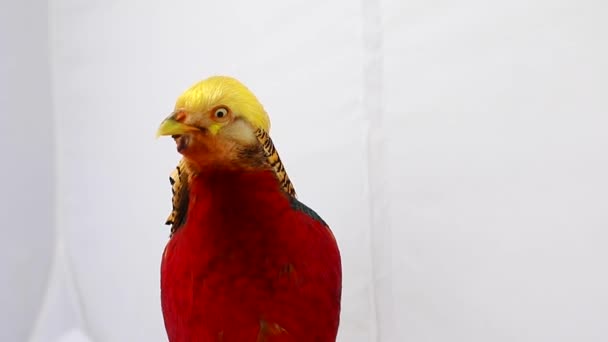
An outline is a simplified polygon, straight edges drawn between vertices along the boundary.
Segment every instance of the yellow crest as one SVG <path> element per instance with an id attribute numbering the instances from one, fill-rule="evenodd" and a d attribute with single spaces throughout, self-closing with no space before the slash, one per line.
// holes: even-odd
<path id="1" fill-rule="evenodd" d="M 175 110 L 184 110 L 195 113 L 203 112 L 220 104 L 229 107 L 237 117 L 242 117 L 256 128 L 262 129 L 268 133 L 270 129 L 270 120 L 265 110 L 254 94 L 245 86 L 240 82 L 233 78 L 225 76 L 213 76 L 194 85 L 184 92 L 178 99 L 175 106 Z"/>

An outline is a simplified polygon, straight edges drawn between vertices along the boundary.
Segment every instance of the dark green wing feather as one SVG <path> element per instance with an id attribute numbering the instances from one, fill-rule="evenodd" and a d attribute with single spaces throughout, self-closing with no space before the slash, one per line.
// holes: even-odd
<path id="1" fill-rule="evenodd" d="M 313 210 L 304 204 L 294 197 L 290 197 L 290 199 L 291 207 L 295 210 L 302 212 L 310 217 L 326 226 L 328 226 L 326 222 Z"/>

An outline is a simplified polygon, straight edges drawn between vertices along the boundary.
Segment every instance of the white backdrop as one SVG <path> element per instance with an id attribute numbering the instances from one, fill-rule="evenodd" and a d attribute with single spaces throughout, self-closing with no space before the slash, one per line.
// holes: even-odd
<path id="1" fill-rule="evenodd" d="M 341 246 L 344 266 L 343 312 L 339 341 L 608 341 L 608 276 L 606 270 L 608 234 L 608 27 L 605 1 L 581 0 L 448 1 L 398 0 L 259 2 L 67 0 L 3 2 L 0 6 L 0 148 L 3 158 L 0 210 L 5 242 L 0 251 L 0 341 L 166 341 L 159 301 L 159 261 L 169 230 L 162 224 L 170 208 L 169 173 L 179 158 L 170 139 L 154 140 L 155 130 L 182 91 L 207 75 L 228 74 L 240 79 L 258 95 L 272 117 L 272 135 L 301 198 L 331 224 Z"/>

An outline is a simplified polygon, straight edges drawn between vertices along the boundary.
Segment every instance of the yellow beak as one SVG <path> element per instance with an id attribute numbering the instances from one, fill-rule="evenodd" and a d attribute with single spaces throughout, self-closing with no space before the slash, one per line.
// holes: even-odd
<path id="1" fill-rule="evenodd" d="M 199 129 L 195 127 L 184 124 L 180 122 L 175 119 L 175 114 L 173 114 L 166 118 L 161 124 L 157 131 L 156 136 L 158 137 L 163 136 L 176 135 L 180 135 L 195 131 L 199 131 Z"/>

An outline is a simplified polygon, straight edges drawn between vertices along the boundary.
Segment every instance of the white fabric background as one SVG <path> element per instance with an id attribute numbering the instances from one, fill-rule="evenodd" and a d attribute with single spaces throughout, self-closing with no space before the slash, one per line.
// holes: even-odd
<path id="1" fill-rule="evenodd" d="M 0 256 L 0 341 L 166 341 L 159 302 L 159 260 L 169 229 L 162 224 L 170 208 L 169 173 L 179 158 L 170 139 L 154 140 L 155 130 L 183 89 L 214 73 L 237 76 L 257 94 L 272 117 L 272 135 L 301 198 L 330 223 L 341 245 L 344 267 L 343 313 L 339 341 L 608 341 L 607 249 L 608 235 L 608 62 L 606 2 L 593 0 L 479 1 L 366 0 L 360 1 L 177 1 L 26 0 L 0 3 L 0 150 L 2 154 L 0 209 L 4 235 Z"/>

